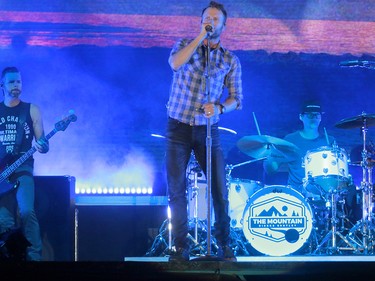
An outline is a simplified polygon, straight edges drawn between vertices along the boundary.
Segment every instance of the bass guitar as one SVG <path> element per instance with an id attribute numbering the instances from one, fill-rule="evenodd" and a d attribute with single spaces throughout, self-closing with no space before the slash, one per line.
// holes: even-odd
<path id="1" fill-rule="evenodd" d="M 17 160 L 10 165 L 9 165 L 1 172 L 0 177 L 0 196 L 1 196 L 19 187 L 19 182 L 15 181 L 11 182 L 8 177 L 19 167 L 30 157 L 38 150 L 33 146 Z M 48 140 L 53 136 L 59 131 L 64 131 L 68 127 L 71 122 L 75 122 L 77 120 L 77 116 L 72 113 L 60 121 L 56 123 L 53 130 L 48 134 L 44 137 Z"/>

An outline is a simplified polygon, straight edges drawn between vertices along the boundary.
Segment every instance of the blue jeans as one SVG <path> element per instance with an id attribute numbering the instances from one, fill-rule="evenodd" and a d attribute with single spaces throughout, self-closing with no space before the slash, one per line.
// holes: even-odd
<path id="1" fill-rule="evenodd" d="M 35 197 L 34 190 L 35 189 L 33 176 L 32 175 L 32 167 L 26 166 L 22 166 L 15 171 L 18 172 L 23 173 L 18 179 L 20 184 L 17 189 L 0 197 L 0 230 L 3 232 L 16 227 L 20 224 L 22 230 L 25 237 L 31 244 L 31 246 L 27 248 L 27 260 L 37 261 L 41 260 L 42 244 L 39 224 L 34 208 L 34 201 Z M 18 213 L 19 215 L 19 221 L 18 221 Z"/>
<path id="2" fill-rule="evenodd" d="M 191 126 L 180 122 L 168 117 L 167 132 L 166 162 L 169 204 L 171 211 L 172 232 L 174 239 L 175 247 L 188 248 L 188 243 L 187 239 L 188 229 L 187 200 L 187 187 L 186 170 L 191 156 L 191 152 L 194 151 L 196 159 L 204 173 L 206 174 L 206 146 L 207 126 Z M 218 125 L 215 124 L 211 126 L 211 137 L 212 141 L 211 152 L 211 193 L 214 210 L 215 220 L 214 228 L 215 230 L 215 237 L 219 246 L 224 246 L 229 244 L 230 220 L 228 213 L 228 190 L 226 185 L 225 162 L 220 143 L 220 139 Z"/>

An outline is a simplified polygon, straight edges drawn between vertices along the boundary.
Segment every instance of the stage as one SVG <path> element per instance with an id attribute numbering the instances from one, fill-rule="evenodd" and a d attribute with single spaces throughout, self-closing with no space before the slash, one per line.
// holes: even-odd
<path id="1" fill-rule="evenodd" d="M 238 257 L 238 262 L 208 261 L 201 259 L 193 259 L 188 262 L 174 263 L 168 262 L 166 257 L 125 257 L 123 262 L 13 262 L 1 262 L 0 268 L 5 280 L 26 280 L 38 278 L 44 280 L 147 280 L 191 280 L 195 281 L 204 280 L 340 280 L 358 280 L 364 278 L 369 278 L 373 280 L 375 261 L 375 256 L 307 256 L 273 257 Z"/>

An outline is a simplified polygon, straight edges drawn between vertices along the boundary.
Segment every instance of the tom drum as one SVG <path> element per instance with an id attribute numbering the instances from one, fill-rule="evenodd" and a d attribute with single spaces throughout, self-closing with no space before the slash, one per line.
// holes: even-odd
<path id="1" fill-rule="evenodd" d="M 260 189 L 264 186 L 261 182 L 252 180 L 234 178 L 230 180 L 228 199 L 229 199 L 229 215 L 231 219 L 231 227 L 236 228 L 242 228 L 242 220 L 243 212 L 246 206 L 246 204 L 250 196 Z"/>
<path id="2" fill-rule="evenodd" d="M 341 189 L 346 187 L 349 179 L 348 164 L 348 158 L 345 149 L 328 147 L 324 146 L 317 149 L 308 151 L 305 156 L 303 165 L 305 169 L 305 176 L 304 180 L 306 188 L 309 192 L 318 193 L 322 190 L 326 192 L 330 192 L 335 189 Z M 319 188 L 314 188 L 317 184 Z"/>

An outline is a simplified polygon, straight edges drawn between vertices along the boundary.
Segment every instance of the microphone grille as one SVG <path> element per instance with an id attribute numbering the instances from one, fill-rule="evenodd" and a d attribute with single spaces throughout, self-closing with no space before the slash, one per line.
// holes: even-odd
<path id="1" fill-rule="evenodd" d="M 211 25 L 207 25 L 206 27 L 205 25 L 205 30 L 208 32 L 212 32 L 212 26 Z"/>

